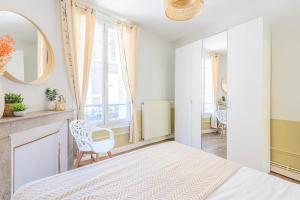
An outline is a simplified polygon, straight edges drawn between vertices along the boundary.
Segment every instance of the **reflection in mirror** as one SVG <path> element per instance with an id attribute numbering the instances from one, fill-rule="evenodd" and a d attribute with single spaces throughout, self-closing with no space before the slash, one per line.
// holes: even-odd
<path id="1" fill-rule="evenodd" d="M 52 50 L 47 40 L 42 32 L 30 21 L 26 18 L 22 16 L 12 12 L 6 11 L 0 11 L 0 36 L 7 35 L 13 38 L 16 42 L 15 49 L 16 49 L 7 65 L 7 77 L 18 82 L 32 83 L 37 82 L 42 78 L 46 78 L 52 70 L 50 69 L 52 66 Z"/>
<path id="2" fill-rule="evenodd" d="M 223 79 L 221 83 L 222 90 L 226 93 L 227 93 L 227 80 L 225 79 Z"/>
<path id="3" fill-rule="evenodd" d="M 227 148 L 226 140 L 227 118 L 227 87 L 226 83 L 227 79 L 227 32 L 223 32 L 212 36 L 207 38 L 203 40 L 203 49 L 202 56 L 203 54 L 202 83 L 202 94 L 203 98 L 202 111 L 202 132 L 201 136 L 202 140 L 202 150 L 203 150 L 221 157 L 226 158 L 227 154 L 226 148 Z"/>

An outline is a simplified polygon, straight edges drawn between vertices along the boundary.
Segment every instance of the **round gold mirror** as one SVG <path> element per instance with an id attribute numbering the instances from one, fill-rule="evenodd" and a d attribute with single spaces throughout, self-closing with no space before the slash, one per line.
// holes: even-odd
<path id="1" fill-rule="evenodd" d="M 45 35 L 31 20 L 26 17 L 16 13 L 8 11 L 0 11 L 0 37 L 5 35 L 9 35 L 16 43 L 14 46 L 15 50 L 12 54 L 6 66 L 6 71 L 4 75 L 9 80 L 20 83 L 35 84 L 41 83 L 49 78 L 53 71 L 54 67 L 54 56 L 52 48 L 48 40 Z"/>

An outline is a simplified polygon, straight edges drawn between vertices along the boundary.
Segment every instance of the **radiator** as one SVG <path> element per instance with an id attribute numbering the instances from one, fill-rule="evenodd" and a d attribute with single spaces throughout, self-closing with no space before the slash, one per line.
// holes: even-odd
<path id="1" fill-rule="evenodd" d="M 148 140 L 157 138 L 172 134 L 171 133 L 171 110 L 170 102 L 166 101 L 147 101 L 142 104 L 142 136 L 144 140 Z"/>

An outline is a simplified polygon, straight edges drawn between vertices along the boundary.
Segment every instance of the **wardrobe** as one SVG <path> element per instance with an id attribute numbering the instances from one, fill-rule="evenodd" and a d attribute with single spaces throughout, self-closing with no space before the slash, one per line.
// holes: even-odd
<path id="1" fill-rule="evenodd" d="M 260 17 L 227 30 L 228 43 L 227 54 L 227 85 L 228 89 L 227 98 L 227 159 L 264 172 L 270 172 L 270 80 L 271 38 L 270 27 L 261 16 Z M 201 120 L 202 98 L 201 74 L 202 66 L 202 40 L 199 40 L 176 49 L 175 74 L 175 140 L 181 143 L 201 149 Z"/>

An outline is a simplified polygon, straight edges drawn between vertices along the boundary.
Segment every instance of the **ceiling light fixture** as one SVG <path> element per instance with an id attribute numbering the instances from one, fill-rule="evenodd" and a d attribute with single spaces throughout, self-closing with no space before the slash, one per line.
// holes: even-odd
<path id="1" fill-rule="evenodd" d="M 172 20 L 179 21 L 184 21 L 189 20 L 193 18 L 197 15 L 202 11 L 204 5 L 204 1 L 202 0 L 165 0 L 165 13 L 168 18 Z"/>

